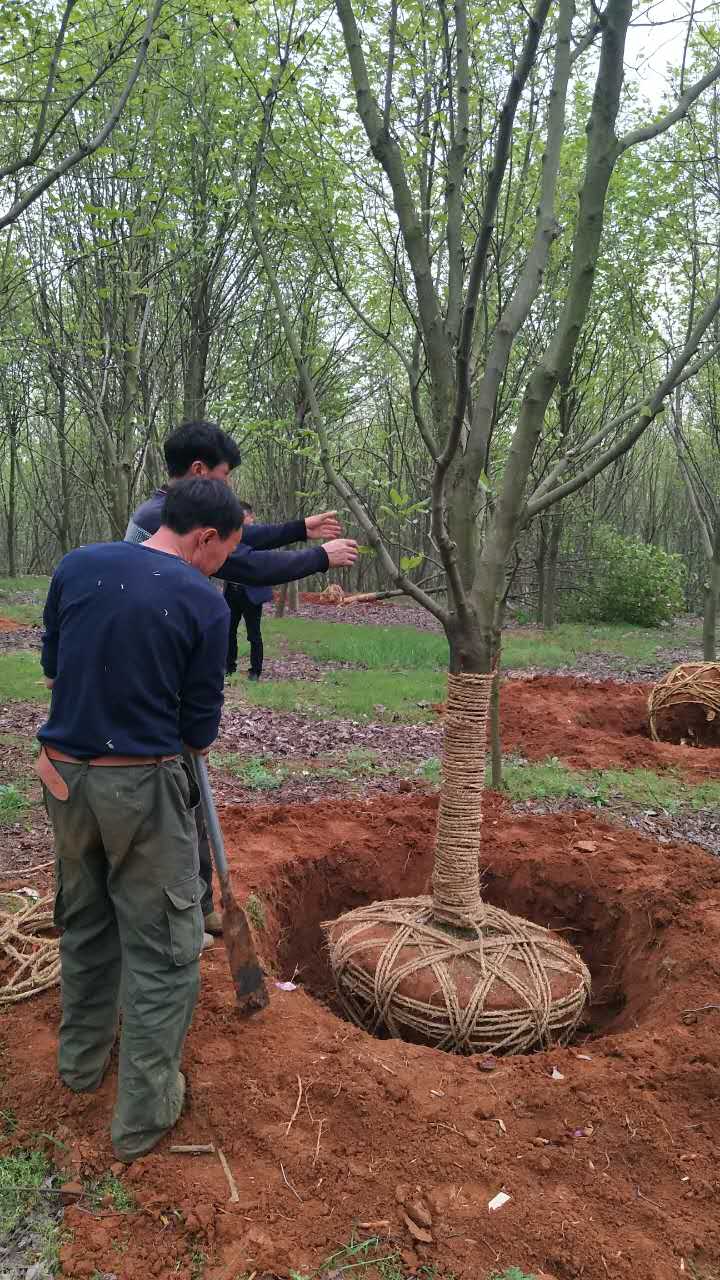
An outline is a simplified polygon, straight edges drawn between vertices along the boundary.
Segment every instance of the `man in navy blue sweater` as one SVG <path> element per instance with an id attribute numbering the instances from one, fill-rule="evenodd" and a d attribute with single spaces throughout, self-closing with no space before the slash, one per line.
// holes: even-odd
<path id="1" fill-rule="evenodd" d="M 58 1057 L 61 1080 L 78 1093 L 97 1089 L 103 1078 L 117 1031 L 122 978 L 122 1022 L 117 1099 L 112 1121 L 112 1142 L 118 1158 L 128 1162 L 149 1151 L 178 1120 L 186 1088 L 179 1061 L 198 992 L 203 921 L 194 807 L 199 799 L 194 777 L 183 760 L 183 752 L 206 753 L 217 735 L 222 705 L 229 616 L 225 601 L 207 580 L 235 549 L 242 534 L 243 511 L 225 482 L 192 479 L 169 490 L 157 533 L 143 544 L 113 543 L 82 547 L 65 556 L 53 575 L 44 612 L 42 666 L 53 695 L 48 719 L 38 733 L 41 744 L 38 768 L 55 837 L 57 890 L 54 922 L 64 930 L 61 942 L 62 1016 Z"/>
<path id="2" fill-rule="evenodd" d="M 334 511 L 276 525 L 250 524 L 244 528 L 242 543 L 217 571 L 215 576 L 243 587 L 266 587 L 325 572 L 330 568 L 351 566 L 357 558 L 357 542 L 338 537 L 341 528 Z M 169 435 L 163 446 L 171 487 L 180 480 L 192 476 L 228 481 L 230 474 L 241 462 L 240 452 L 233 439 L 213 422 L 185 422 Z M 205 946 L 212 945 L 212 935 L 223 932 L 220 914 L 214 910 L 212 883 L 212 863 L 203 815 L 198 807 L 197 820 L 201 874 L 206 886 L 202 905 L 205 922 Z M 125 535 L 126 541 L 141 542 L 156 532 L 168 488 L 158 490 L 133 513 Z M 321 547 L 290 551 L 276 549 L 306 539 L 328 539 Z"/>

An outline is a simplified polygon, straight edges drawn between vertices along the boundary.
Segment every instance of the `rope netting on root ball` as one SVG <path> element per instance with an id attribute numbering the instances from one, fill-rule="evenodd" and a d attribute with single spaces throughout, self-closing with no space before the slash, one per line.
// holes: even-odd
<path id="1" fill-rule="evenodd" d="M 653 689 L 648 699 L 649 727 L 652 738 L 682 745 L 720 747 L 720 662 L 703 662 L 680 664 L 659 681 Z"/>
<path id="2" fill-rule="evenodd" d="M 432 895 L 362 906 L 325 925 L 331 964 L 340 1001 L 349 1018 L 366 1030 L 461 1053 L 521 1053 L 553 1043 L 565 1043 L 574 1035 L 590 992 L 590 974 L 580 957 L 562 938 L 548 930 L 485 903 L 481 897 L 479 863 L 489 704 L 493 675 L 450 675 L 449 680 Z"/>
<path id="3" fill-rule="evenodd" d="M 46 935 L 53 927 L 52 897 L 48 897 L 28 905 L 17 895 L 18 901 L 0 901 L 0 1005 L 19 1002 L 57 984 L 60 979 L 59 940 Z M 7 895 L 7 899 L 15 898 L 16 895 Z"/>

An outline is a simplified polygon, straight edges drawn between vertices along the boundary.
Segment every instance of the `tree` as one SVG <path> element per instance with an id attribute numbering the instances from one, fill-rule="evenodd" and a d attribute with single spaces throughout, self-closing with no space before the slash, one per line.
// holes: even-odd
<path id="1" fill-rule="evenodd" d="M 440 619 L 448 636 L 452 672 L 490 672 L 497 664 L 508 576 L 518 539 L 530 520 L 580 489 L 632 447 L 657 417 L 674 386 L 709 357 L 701 347 L 720 308 L 720 291 L 712 297 L 648 397 L 637 400 L 584 441 L 570 435 L 553 466 L 533 491 L 527 491 L 532 464 L 553 412 L 553 399 L 570 377 L 578 342 L 589 317 L 595 279 L 602 256 L 607 198 L 615 167 L 631 149 L 660 136 L 677 124 L 720 73 L 717 63 L 681 95 L 675 106 L 650 124 L 617 132 L 622 99 L 624 43 L 631 15 L 628 0 L 611 0 L 596 23 L 574 36 L 572 5 L 561 2 L 548 35 L 550 0 L 539 0 L 523 35 L 513 30 L 512 74 L 492 130 L 493 156 L 486 182 L 474 170 L 487 128 L 470 72 L 502 29 L 469 28 L 466 3 L 457 0 L 452 23 L 444 7 L 417 5 L 401 17 L 391 4 L 384 66 L 379 66 L 376 21 L 363 37 L 351 0 L 336 0 L 360 123 L 382 176 L 388 226 L 394 227 L 403 261 L 392 282 L 408 310 L 418 341 L 404 351 L 389 333 L 387 340 L 405 367 L 416 426 L 432 461 L 432 534 L 449 582 L 448 609 L 423 592 L 393 559 L 376 525 L 331 459 L 328 435 L 308 363 L 304 360 L 255 207 L 257 188 L 272 141 L 273 115 L 281 86 L 293 81 L 285 52 L 263 101 L 263 128 L 251 201 L 253 231 L 293 355 L 304 382 L 326 474 L 366 532 L 389 576 Z M 601 42 L 584 146 L 584 173 L 575 209 L 563 204 L 563 216 L 572 219 L 571 252 L 553 324 L 528 351 L 526 337 L 539 304 L 546 268 L 558 235 L 558 187 L 568 124 L 568 86 L 574 68 L 597 35 Z M 443 68 L 440 139 L 423 131 L 422 93 L 413 89 L 413 38 L 421 29 L 428 61 Z M 496 232 L 503 208 L 523 203 L 533 163 L 539 193 L 506 273 Z M 505 434 L 497 429 L 497 401 L 519 355 L 522 377 L 512 425 Z M 529 87 L 535 101 L 535 116 L 520 129 L 519 107 Z M 524 147 L 534 158 L 513 187 L 512 163 Z M 372 332 L 379 328 L 359 305 L 355 309 Z M 538 156 L 541 115 L 544 153 Z M 578 137 L 567 140 L 577 153 Z"/>

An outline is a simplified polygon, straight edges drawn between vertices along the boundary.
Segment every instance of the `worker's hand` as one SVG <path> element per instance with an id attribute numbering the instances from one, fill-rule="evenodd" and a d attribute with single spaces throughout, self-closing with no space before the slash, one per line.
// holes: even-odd
<path id="1" fill-rule="evenodd" d="M 341 525 L 337 518 L 337 513 L 332 510 L 305 518 L 306 537 L 310 540 L 318 540 L 337 539 L 342 531 Z"/>
<path id="2" fill-rule="evenodd" d="M 323 543 L 323 547 L 328 557 L 330 568 L 348 567 L 354 564 L 358 556 L 358 544 L 354 539 L 340 538 Z"/>
<path id="3" fill-rule="evenodd" d="M 52 689 L 54 685 L 54 678 L 44 677 L 44 683 L 48 689 Z"/>
<path id="4" fill-rule="evenodd" d="M 183 743 L 184 749 L 193 755 L 208 757 L 210 753 L 212 744 L 206 747 L 201 749 L 191 746 L 187 743 Z"/>

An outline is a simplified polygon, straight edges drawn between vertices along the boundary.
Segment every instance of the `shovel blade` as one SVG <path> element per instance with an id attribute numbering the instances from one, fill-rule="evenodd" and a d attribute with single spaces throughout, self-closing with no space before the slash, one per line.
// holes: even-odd
<path id="1" fill-rule="evenodd" d="M 222 884 L 223 936 L 239 1009 L 242 1014 L 250 1015 L 268 1006 L 269 999 L 263 973 L 256 954 L 248 922 L 245 913 L 237 903 L 228 885 Z"/>

